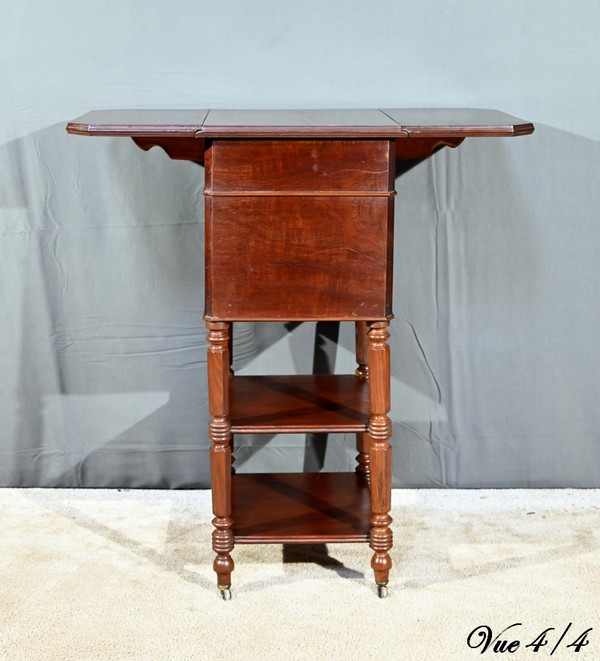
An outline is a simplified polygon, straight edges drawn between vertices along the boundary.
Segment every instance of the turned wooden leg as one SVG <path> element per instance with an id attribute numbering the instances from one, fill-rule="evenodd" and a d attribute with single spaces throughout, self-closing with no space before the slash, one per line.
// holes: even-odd
<path id="1" fill-rule="evenodd" d="M 392 564 L 389 552 L 392 547 L 392 533 L 390 526 L 392 520 L 389 514 L 391 507 L 391 475 L 392 469 L 390 440 L 391 436 L 391 422 L 388 416 L 390 405 L 390 366 L 389 347 L 387 343 L 389 322 L 373 322 L 369 324 L 368 339 L 369 392 L 370 406 L 370 417 L 368 431 L 370 450 L 370 464 L 371 522 L 370 547 L 375 551 L 371 562 L 380 596 L 386 596 L 389 571 Z"/>
<path id="2" fill-rule="evenodd" d="M 213 567 L 217 575 L 219 591 L 226 600 L 230 596 L 231 576 L 234 566 L 230 553 L 234 547 L 234 537 L 232 529 L 231 504 L 231 428 L 229 417 L 229 345 L 230 323 L 207 322 L 209 347 L 207 360 L 208 372 L 209 407 L 211 418 L 209 425 L 209 436 L 211 441 L 210 458 L 212 498 L 214 518 L 212 522 L 215 528 L 212 537 L 213 546 L 216 556 Z"/>
<path id="3" fill-rule="evenodd" d="M 356 348 L 356 361 L 358 366 L 355 371 L 356 375 L 363 378 L 368 379 L 369 370 L 368 361 L 368 349 L 369 343 L 367 322 L 361 321 L 355 322 Z"/>
<path id="4" fill-rule="evenodd" d="M 368 379 L 368 339 L 367 334 L 368 330 L 367 323 L 363 321 L 359 321 L 355 323 L 356 343 L 356 358 L 357 366 L 355 373 L 357 376 L 366 380 Z M 356 434 L 357 461 L 356 472 L 368 479 L 370 478 L 369 455 L 369 442 L 368 435 L 364 432 L 360 432 Z"/>
<path id="5" fill-rule="evenodd" d="M 358 453 L 356 456 L 357 465 L 355 471 L 357 474 L 363 476 L 368 482 L 370 479 L 370 469 L 369 446 L 369 437 L 367 432 L 356 432 L 356 445 Z"/>
<path id="6" fill-rule="evenodd" d="M 233 322 L 229 322 L 229 337 L 228 341 L 229 359 L 229 372 L 232 377 L 234 373 L 232 368 L 233 362 Z"/>
<path id="7" fill-rule="evenodd" d="M 228 342 L 229 358 L 229 373 L 230 377 L 234 377 L 234 372 L 232 367 L 233 363 L 233 322 L 229 322 L 229 338 Z M 230 440 L 231 462 L 231 470 L 232 476 L 236 472 L 233 466 L 235 462 L 234 451 L 234 436 L 232 433 Z"/>

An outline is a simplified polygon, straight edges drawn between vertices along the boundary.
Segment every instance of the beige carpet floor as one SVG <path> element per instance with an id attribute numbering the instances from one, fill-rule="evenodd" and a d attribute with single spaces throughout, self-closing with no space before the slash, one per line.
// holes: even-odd
<path id="1" fill-rule="evenodd" d="M 309 547 L 237 546 L 232 601 L 224 602 L 218 596 L 212 571 L 210 492 L 0 489 L 0 658 L 15 661 L 283 659 L 400 660 L 501 658 L 536 659 L 552 656 L 557 659 L 600 659 L 600 490 L 394 491 L 394 568 L 388 599 L 378 600 L 369 568 L 370 551 L 366 545 L 333 545 Z M 467 638 L 476 627 L 489 626 L 493 637 L 518 622 L 496 640 L 521 641 L 514 654 L 468 647 Z M 591 626 L 580 652 L 566 646 Z M 550 626 L 544 648 L 525 647 Z M 481 628 L 470 637 L 471 645 L 484 642 Z"/>

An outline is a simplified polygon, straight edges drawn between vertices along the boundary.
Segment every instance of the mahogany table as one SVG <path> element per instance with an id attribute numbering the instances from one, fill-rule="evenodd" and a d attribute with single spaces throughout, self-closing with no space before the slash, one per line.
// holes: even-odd
<path id="1" fill-rule="evenodd" d="M 234 543 L 306 543 L 369 542 L 373 554 L 371 562 L 380 597 L 386 596 L 391 559 L 391 460 L 389 324 L 392 314 L 392 265 L 395 161 L 426 157 L 441 146 L 456 147 L 467 137 L 517 136 L 532 133 L 533 125 L 494 110 L 442 109 L 359 110 L 120 110 L 91 112 L 68 124 L 67 131 L 77 135 L 130 137 L 144 150 L 160 145 L 172 158 L 199 162 L 205 165 L 206 273 L 205 319 L 208 331 L 209 432 L 214 523 L 213 542 L 218 587 L 224 599 L 230 598 Z M 232 323 L 238 321 L 274 321 L 332 320 L 356 323 L 356 373 L 339 375 L 235 376 L 232 371 Z M 237 433 L 356 433 L 358 455 L 355 473 L 320 473 L 236 474 L 232 467 L 233 436 Z"/>

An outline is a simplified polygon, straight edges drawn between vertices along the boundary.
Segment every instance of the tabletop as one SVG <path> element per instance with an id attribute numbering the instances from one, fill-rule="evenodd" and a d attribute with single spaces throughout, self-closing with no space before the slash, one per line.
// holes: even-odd
<path id="1" fill-rule="evenodd" d="M 499 111 L 486 109 L 438 108 L 423 109 L 398 108 L 394 109 L 338 109 L 254 110 L 214 109 L 98 110 L 92 111 L 67 124 L 68 133 L 83 135 L 139 137 L 195 137 L 199 138 L 254 137 L 292 138 L 297 137 L 391 138 L 414 137 L 425 138 L 448 137 L 502 137 L 524 135 L 534 132 L 533 124 Z"/>

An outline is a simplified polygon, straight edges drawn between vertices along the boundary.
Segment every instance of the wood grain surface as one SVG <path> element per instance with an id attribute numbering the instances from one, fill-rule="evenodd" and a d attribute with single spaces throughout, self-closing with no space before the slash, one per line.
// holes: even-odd
<path id="1" fill-rule="evenodd" d="M 366 431 L 369 418 L 369 393 L 367 380 L 353 375 L 278 375 L 274 376 L 234 376 L 230 383 L 230 414 L 233 433 L 336 433 Z"/>
<path id="2" fill-rule="evenodd" d="M 184 136 L 196 135 L 200 137 L 346 137 L 428 137 L 513 136 L 531 133 L 535 129 L 531 123 L 496 110 L 478 109 L 398 109 L 284 110 L 95 110 L 68 123 L 67 132 L 80 135 L 129 136 Z"/>
<path id="3" fill-rule="evenodd" d="M 279 473 L 275 474 L 236 474 L 232 482 L 233 531 L 236 543 L 312 543 L 367 542 L 370 530 L 369 517 L 370 501 L 368 484 L 365 478 L 353 473 Z"/>

